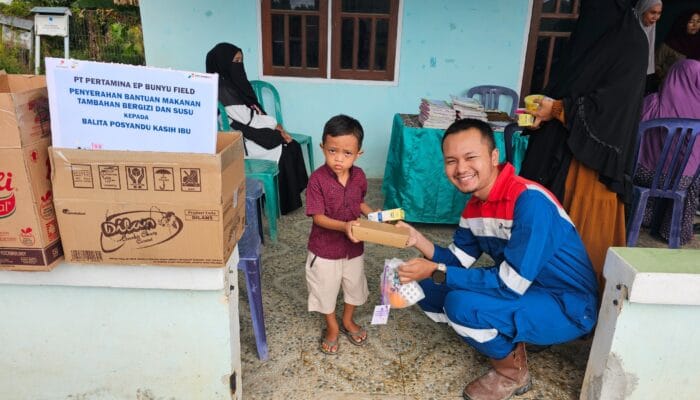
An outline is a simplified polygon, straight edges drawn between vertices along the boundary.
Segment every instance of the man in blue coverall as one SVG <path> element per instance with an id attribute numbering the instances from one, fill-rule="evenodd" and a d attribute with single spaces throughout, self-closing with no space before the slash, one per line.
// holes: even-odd
<path id="1" fill-rule="evenodd" d="M 498 165 L 499 155 L 490 126 L 480 120 L 464 119 L 452 124 L 445 132 L 442 144 L 445 172 L 451 183 L 461 191 L 472 195 L 464 210 L 451 244 L 446 248 L 435 245 L 409 224 L 400 223 L 410 228 L 409 246 L 417 248 L 426 257 L 409 260 L 398 269 L 401 282 L 418 281 L 427 296 L 418 304 L 433 321 L 448 323 L 464 341 L 489 358 L 493 368 L 467 385 L 463 393 L 465 400 L 498 400 L 525 393 L 531 386 L 524 343 L 547 345 L 569 341 L 585 335 L 594 327 L 597 317 L 597 282 L 589 259 L 575 227 L 555 197 L 540 185 L 515 175 L 513 166 L 508 163 Z M 470 267 L 483 252 L 489 254 L 496 264 L 490 267 Z"/>

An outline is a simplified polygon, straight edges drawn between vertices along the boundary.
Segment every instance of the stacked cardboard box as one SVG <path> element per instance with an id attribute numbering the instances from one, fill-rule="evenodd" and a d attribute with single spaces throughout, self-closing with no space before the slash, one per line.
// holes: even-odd
<path id="1" fill-rule="evenodd" d="M 63 256 L 57 223 L 52 200 L 52 191 L 50 179 L 50 167 L 47 149 L 51 142 L 49 111 L 45 78 L 41 76 L 23 75 L 7 75 L 3 71 L 0 75 L 0 269 L 21 270 L 50 270 Z"/>
<path id="2" fill-rule="evenodd" d="M 245 187 L 243 142 L 241 134 L 236 131 L 218 134 L 217 154 L 128 151 L 85 150 L 57 148 L 50 148 L 55 203 L 67 261 L 85 263 L 102 263 L 144 265 L 181 265 L 211 267 L 224 266 L 241 236 L 245 226 Z"/>

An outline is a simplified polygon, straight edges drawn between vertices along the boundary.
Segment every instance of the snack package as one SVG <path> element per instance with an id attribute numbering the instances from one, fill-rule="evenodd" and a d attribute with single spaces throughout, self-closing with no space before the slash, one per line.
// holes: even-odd
<path id="1" fill-rule="evenodd" d="M 405 214 L 402 208 L 396 208 L 394 209 L 384 210 L 367 214 L 367 219 L 371 221 L 380 222 L 384 222 L 400 220 L 404 219 Z"/>
<path id="2" fill-rule="evenodd" d="M 414 281 L 404 284 L 400 283 L 397 269 L 404 261 L 397 258 L 385 260 L 384 268 L 380 282 L 380 288 L 382 295 L 382 304 L 387 304 L 394 308 L 403 308 L 408 307 L 416 303 L 425 297 L 423 290 L 418 283 Z"/>
<path id="3" fill-rule="evenodd" d="M 533 94 L 529 95 L 524 98 L 525 108 L 530 111 L 537 111 L 539 107 L 539 104 L 545 96 L 540 94 Z"/>
<path id="4" fill-rule="evenodd" d="M 533 125 L 534 121 L 534 116 L 530 114 L 525 113 L 524 109 L 516 109 L 516 114 L 518 118 L 518 125 L 522 127 L 528 127 Z"/>

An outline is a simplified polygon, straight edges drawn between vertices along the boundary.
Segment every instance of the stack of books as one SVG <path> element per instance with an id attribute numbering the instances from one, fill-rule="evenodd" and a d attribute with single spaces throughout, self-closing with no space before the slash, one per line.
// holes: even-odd
<path id="1" fill-rule="evenodd" d="M 487 121 L 487 115 L 483 107 L 478 100 L 472 98 L 451 96 L 452 100 L 452 108 L 456 111 L 457 115 L 457 119 L 471 118 L 480 120 Z"/>
<path id="2" fill-rule="evenodd" d="M 420 113 L 418 118 L 424 128 L 432 128 L 445 129 L 457 119 L 456 111 L 452 107 L 450 104 L 442 100 L 432 100 L 423 98 L 419 107 Z"/>

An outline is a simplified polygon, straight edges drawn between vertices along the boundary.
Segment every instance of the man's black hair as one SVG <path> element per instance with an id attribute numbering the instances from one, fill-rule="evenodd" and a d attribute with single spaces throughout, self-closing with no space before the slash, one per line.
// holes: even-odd
<path id="1" fill-rule="evenodd" d="M 493 130 L 489 124 L 483 121 L 469 118 L 465 118 L 456 121 L 449 126 L 445 131 L 442 140 L 442 144 L 444 145 L 445 138 L 451 134 L 458 133 L 470 129 L 475 128 L 481 133 L 482 139 L 486 140 L 490 152 L 496 148 Z"/>
<path id="2" fill-rule="evenodd" d="M 324 126 L 322 138 L 322 143 L 325 143 L 326 137 L 329 136 L 335 137 L 347 135 L 351 135 L 355 136 L 358 142 L 358 148 L 361 149 L 364 136 L 363 129 L 359 121 L 349 116 L 343 114 L 339 114 L 329 119 Z"/>

